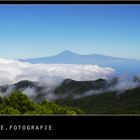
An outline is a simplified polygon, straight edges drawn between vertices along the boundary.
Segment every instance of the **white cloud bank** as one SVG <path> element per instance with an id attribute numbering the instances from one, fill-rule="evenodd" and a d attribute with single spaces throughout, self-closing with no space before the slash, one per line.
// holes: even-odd
<path id="1" fill-rule="evenodd" d="M 26 62 L 22 62 L 17 60 L 10 59 L 6 59 L 0 58 L 0 85 L 11 84 L 18 82 L 22 80 L 38 81 L 42 81 L 44 83 L 48 84 L 52 84 L 56 85 L 61 82 L 59 81 L 68 78 L 79 81 L 91 80 L 95 80 L 101 78 L 107 79 L 109 76 L 113 74 L 115 70 L 111 68 L 107 67 L 106 68 L 100 67 L 96 65 L 87 65 L 67 64 L 31 64 Z"/>
<path id="2" fill-rule="evenodd" d="M 109 67 L 100 67 L 96 65 L 88 65 L 68 64 L 33 64 L 25 62 L 17 61 L 19 60 L 6 59 L 0 58 L 0 85 L 13 84 L 23 80 L 36 81 L 38 82 L 38 86 L 43 87 L 41 93 L 43 99 L 53 100 L 61 97 L 57 96 L 54 92 L 55 88 L 60 85 L 63 80 L 67 78 L 68 78 L 79 81 L 83 81 L 96 80 L 100 78 L 107 79 L 112 79 L 115 73 L 115 70 Z M 127 78 L 122 79 L 120 76 L 118 82 L 115 86 L 107 88 L 106 91 L 115 91 L 122 92 L 126 90 L 135 88 L 139 86 L 140 86 L 140 82 L 134 82 L 133 79 L 129 80 L 127 80 Z M 81 95 L 74 96 L 75 99 L 84 97 L 96 94 L 104 93 L 105 91 L 105 90 L 100 89 L 102 90 L 90 90 Z M 37 89 L 30 87 L 25 88 L 27 89 L 23 89 L 23 93 L 24 93 L 30 97 L 35 98 L 39 93 L 35 90 Z M 11 94 L 12 90 L 14 90 L 14 86 L 10 86 L 6 91 L 7 92 L 0 92 L 0 96 L 5 96 Z"/>

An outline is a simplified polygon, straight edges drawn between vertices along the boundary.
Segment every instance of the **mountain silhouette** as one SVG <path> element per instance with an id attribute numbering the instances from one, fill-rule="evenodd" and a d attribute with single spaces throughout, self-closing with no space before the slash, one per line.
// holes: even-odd
<path id="1" fill-rule="evenodd" d="M 92 54 L 84 55 L 72 52 L 68 50 L 63 51 L 58 54 L 53 56 L 46 57 L 34 58 L 24 59 L 20 59 L 20 61 L 27 62 L 35 64 L 41 63 L 50 64 L 85 64 L 83 65 L 87 64 L 98 65 L 102 67 L 110 67 L 114 68 L 117 72 L 118 73 L 129 73 L 130 75 L 133 74 L 139 74 L 140 72 L 140 60 L 134 59 L 122 58 L 114 57 L 98 54 Z"/>
<path id="2" fill-rule="evenodd" d="M 121 58 L 113 57 L 97 54 L 92 54 L 84 55 L 72 52 L 73 51 L 66 50 L 64 51 L 59 53 L 59 54 L 52 56 L 46 57 L 32 58 L 26 59 L 22 59 L 22 61 L 26 61 L 32 63 L 56 63 L 73 64 L 97 64 L 102 62 L 111 61 L 131 61 L 134 59 L 129 59 Z"/>

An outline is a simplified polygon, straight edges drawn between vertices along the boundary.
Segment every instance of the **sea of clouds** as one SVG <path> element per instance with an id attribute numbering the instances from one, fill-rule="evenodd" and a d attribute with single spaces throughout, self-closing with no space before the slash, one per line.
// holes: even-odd
<path id="1" fill-rule="evenodd" d="M 67 64 L 31 64 L 26 62 L 22 62 L 17 60 L 10 59 L 6 59 L 0 58 L 0 85 L 11 84 L 24 80 L 37 81 L 41 82 L 43 84 L 50 84 L 57 85 L 61 81 L 64 79 L 68 78 L 79 81 L 91 80 L 95 80 L 101 78 L 107 79 L 107 78 L 115 72 L 115 70 L 111 68 L 107 67 L 103 68 L 96 65 L 87 65 Z"/>
<path id="2" fill-rule="evenodd" d="M 43 87 L 42 95 L 43 99 L 53 100 L 59 98 L 54 92 L 55 88 L 59 86 L 64 80 L 68 78 L 71 79 L 78 81 L 87 81 L 92 80 L 92 81 L 96 80 L 100 78 L 109 80 L 113 78 L 115 75 L 115 71 L 113 68 L 107 67 L 101 67 L 96 65 L 92 65 L 86 64 L 88 65 L 72 64 L 33 64 L 12 59 L 6 59 L 0 58 L 0 86 L 6 85 L 10 85 L 8 89 L 4 93 L 0 93 L 1 96 L 5 96 L 10 94 L 14 90 L 14 86 L 12 84 L 16 83 L 23 80 L 27 80 L 35 82 L 38 82 L 38 86 Z M 132 89 L 137 87 L 140 86 L 140 83 L 136 82 L 133 81 L 133 79 L 129 80 L 125 77 L 118 76 L 119 79 L 118 82 L 114 87 L 110 87 L 106 90 L 109 91 L 118 91 L 119 93 L 129 89 Z M 36 88 L 28 87 L 22 91 L 22 92 L 32 98 L 35 98 L 39 93 L 34 89 Z M 74 99 L 89 96 L 94 94 L 98 94 L 106 92 L 105 91 L 101 89 L 102 90 L 97 90 L 93 91 L 93 90 L 88 91 L 81 95 L 75 96 Z"/>
<path id="3" fill-rule="evenodd" d="M 6 85 L 10 85 L 6 91 L 7 92 L 0 92 L 0 96 L 7 96 L 11 94 L 15 87 L 11 84 L 14 84 L 20 81 L 27 80 L 35 82 L 38 82 L 38 86 L 42 87 L 43 92 L 39 93 L 32 87 L 27 87 L 26 89 L 22 90 L 23 93 L 32 98 L 36 98 L 39 94 L 43 94 L 41 95 L 43 99 L 53 100 L 62 97 L 58 97 L 54 92 L 55 88 L 57 87 L 67 78 L 79 81 L 81 81 L 96 80 L 100 78 L 107 79 L 112 75 L 114 74 L 115 70 L 111 68 L 107 67 L 100 67 L 96 65 L 87 65 L 67 64 L 33 64 L 12 59 L 6 59 L 0 58 L 0 86 Z M 41 99 L 38 100 L 41 101 Z"/>

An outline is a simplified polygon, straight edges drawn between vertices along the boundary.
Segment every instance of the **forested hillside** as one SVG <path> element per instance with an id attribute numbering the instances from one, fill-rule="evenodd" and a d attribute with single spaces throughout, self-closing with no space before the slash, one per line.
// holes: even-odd
<path id="1" fill-rule="evenodd" d="M 83 114 L 83 110 L 82 112 L 80 109 L 68 107 L 63 107 L 52 102 L 48 102 L 47 100 L 42 101 L 44 102 L 38 103 L 37 103 L 32 100 L 25 95 L 21 93 L 23 92 L 18 91 L 14 91 L 11 95 L 3 98 L 1 96 L 0 101 L 0 114 L 22 114 L 27 115 L 27 114 L 31 115 L 31 114 L 35 115 L 40 114 L 71 114 L 69 115 Z"/>
<path id="2" fill-rule="evenodd" d="M 67 105 L 74 107 L 77 107 L 83 110 L 87 114 L 140 114 L 140 88 L 136 88 L 134 89 L 128 90 L 122 93 L 114 92 L 109 92 L 101 94 L 98 94 L 77 99 L 74 100 L 70 97 L 66 98 L 65 100 L 61 99 L 56 101 L 56 103 L 57 103 L 64 106 Z"/>

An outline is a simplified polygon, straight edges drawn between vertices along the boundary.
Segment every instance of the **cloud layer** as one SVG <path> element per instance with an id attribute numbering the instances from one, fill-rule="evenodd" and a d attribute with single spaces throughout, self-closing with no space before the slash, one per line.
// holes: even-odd
<path id="1" fill-rule="evenodd" d="M 6 92 L 1 92 L 0 95 L 3 96 L 9 95 L 14 90 L 14 86 L 12 84 L 16 83 L 23 80 L 36 81 L 38 82 L 38 86 L 42 88 L 41 92 L 35 91 L 37 90 L 33 87 L 26 87 L 28 88 L 22 90 L 24 94 L 28 95 L 28 96 L 37 100 L 36 97 L 40 94 L 41 94 L 42 99 L 38 99 L 38 101 L 40 101 L 46 99 L 50 100 L 54 100 L 58 98 L 63 98 L 69 94 L 65 93 L 64 97 L 59 96 L 54 93 L 55 88 L 60 85 L 63 81 L 63 80 L 67 78 L 72 79 L 78 81 L 87 81 L 92 80 L 92 81 L 96 80 L 100 78 L 105 79 L 112 79 L 115 73 L 115 70 L 109 67 L 100 67 L 96 65 L 87 65 L 67 64 L 33 64 L 16 60 L 8 59 L 4 59 L 0 58 L 0 85 L 5 85 L 10 84 Z M 134 83 L 133 78 L 128 80 L 127 77 L 118 77 L 118 83 L 112 87 L 110 87 L 106 89 L 94 90 L 90 90 L 82 94 L 78 95 L 74 95 L 74 99 L 80 98 L 93 95 L 94 94 L 99 94 L 103 93 L 107 91 L 118 91 L 118 93 L 120 93 L 126 90 L 135 88 L 139 86 L 140 86 L 140 83 L 136 81 Z"/>
<path id="2" fill-rule="evenodd" d="M 109 67 L 103 68 L 96 65 L 86 65 L 66 64 L 32 64 L 11 59 L 6 59 L 0 58 L 0 85 L 11 84 L 24 80 L 37 81 L 42 82 L 42 84 L 44 84 L 48 85 L 48 84 L 57 86 L 58 83 L 64 79 L 69 78 L 75 80 L 81 81 L 90 80 L 95 80 L 100 78 L 104 78 L 106 79 L 111 75 L 113 74 L 115 70 Z"/>

